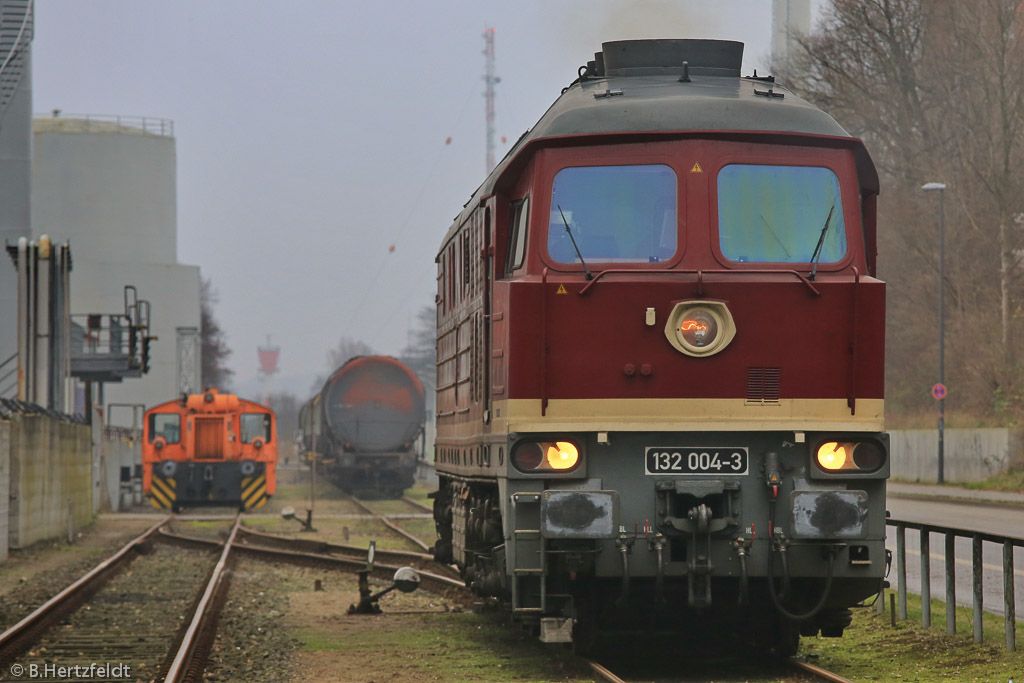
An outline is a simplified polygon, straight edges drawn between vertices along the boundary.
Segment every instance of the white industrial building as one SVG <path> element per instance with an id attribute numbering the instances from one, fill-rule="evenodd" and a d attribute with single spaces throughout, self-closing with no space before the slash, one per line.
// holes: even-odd
<path id="1" fill-rule="evenodd" d="M 31 228 L 34 239 L 48 233 L 53 239 L 70 242 L 72 258 L 70 309 L 73 316 L 92 313 L 107 315 L 124 313 L 124 285 L 136 286 L 139 298 L 151 302 L 150 332 L 159 339 L 151 344 L 150 371 L 142 377 L 104 384 L 102 398 L 94 391 L 96 405 L 135 404 L 150 406 L 173 398 L 183 391 L 199 391 L 200 268 L 177 263 L 176 156 L 173 125 L 169 120 L 134 117 L 67 115 L 54 114 L 36 117 L 33 122 L 34 140 L 31 185 Z M 113 412 L 114 424 L 131 425 L 132 411 L 120 407 Z M 75 412 L 84 412 L 83 389 L 79 386 Z"/>
<path id="2" fill-rule="evenodd" d="M 773 0 L 772 7 L 772 73 L 784 82 L 788 77 L 793 60 L 799 53 L 798 39 L 809 34 L 811 26 L 811 0 Z"/>

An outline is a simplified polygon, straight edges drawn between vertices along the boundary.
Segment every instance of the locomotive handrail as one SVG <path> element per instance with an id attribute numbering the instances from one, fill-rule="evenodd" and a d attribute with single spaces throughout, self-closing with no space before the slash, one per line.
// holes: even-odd
<path id="1" fill-rule="evenodd" d="M 896 527 L 897 545 L 897 597 L 899 604 L 899 619 L 907 619 L 906 543 L 905 534 L 907 528 L 919 531 L 921 565 L 920 578 L 921 582 L 922 626 L 926 628 L 931 626 L 930 551 L 930 533 L 944 534 L 944 571 L 946 614 L 946 633 L 954 636 L 956 629 L 955 541 L 956 537 L 972 539 L 972 552 L 973 634 L 975 643 L 981 643 L 983 638 L 983 626 L 982 543 L 987 542 L 1002 545 L 1002 568 L 1004 596 L 1005 644 L 1007 651 L 1015 651 L 1015 625 L 1014 548 L 1024 548 L 1024 537 L 1006 536 L 979 531 L 890 518 L 886 520 L 887 526 Z M 877 604 L 880 612 L 884 603 L 880 600 Z"/>
<path id="2" fill-rule="evenodd" d="M 800 280 L 816 296 L 820 296 L 820 292 L 808 278 L 796 270 L 752 269 L 608 269 L 597 273 L 578 293 L 582 296 L 601 279 L 606 275 L 613 274 L 629 274 L 633 275 L 652 274 L 696 274 L 698 287 L 703 288 L 703 274 L 791 274 Z"/>

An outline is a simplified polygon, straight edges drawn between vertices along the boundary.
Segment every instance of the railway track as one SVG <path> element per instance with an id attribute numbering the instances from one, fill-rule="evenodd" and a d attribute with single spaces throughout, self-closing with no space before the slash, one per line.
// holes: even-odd
<path id="1" fill-rule="evenodd" d="M 96 662 L 125 663 L 131 679 L 179 681 L 201 681 L 205 662 L 215 640 L 217 617 L 226 600 L 233 565 L 241 558 L 330 569 L 353 573 L 367 568 L 366 549 L 284 537 L 246 529 L 237 515 L 226 539 L 176 533 L 168 529 L 173 517 L 163 519 L 0 636 L 0 671 L 46 672 L 46 663 L 58 662 L 61 667 L 87 667 Z M 423 553 L 391 550 L 377 552 L 371 577 L 389 583 L 400 566 L 416 565 L 423 587 L 437 594 L 450 595 L 466 590 L 464 583 Z M 95 681 L 110 678 L 111 673 L 94 669 Z M 210 554 L 217 551 L 217 563 L 210 569 Z M 90 680 L 88 673 L 75 679 Z"/>
<path id="2" fill-rule="evenodd" d="M 343 571 L 353 573 L 365 569 L 367 562 L 365 549 L 302 539 L 291 539 L 240 527 L 235 550 L 239 555 L 263 561 L 276 562 Z M 454 590 L 465 590 L 465 585 L 462 580 L 452 576 L 449 569 L 435 563 L 430 567 L 430 556 L 413 552 L 376 550 L 372 577 L 389 582 L 400 566 L 420 563 L 419 573 L 424 587 L 441 594 L 446 594 Z M 219 548 L 224 546 L 222 541 L 204 537 L 186 535 L 162 530 L 157 539 L 188 547 L 203 548 Z"/>
<path id="3" fill-rule="evenodd" d="M 198 680 L 201 670 L 204 640 L 184 624 L 202 623 L 210 639 L 216 612 L 213 598 L 224 593 L 212 591 L 211 586 L 223 585 L 229 544 L 216 567 L 211 570 L 209 554 L 203 550 L 175 551 L 152 543 L 172 517 L 165 518 L 0 635 L 0 669 L 20 678 L 19 672 L 35 680 L 66 679 L 60 668 L 79 667 L 72 675 L 76 680 L 150 679 L 185 680 Z M 174 662 L 183 657 L 186 667 L 175 669 Z M 204 598 L 197 598 L 205 586 Z"/>
<path id="4" fill-rule="evenodd" d="M 807 675 L 813 676 L 813 680 L 831 683 L 853 683 L 850 680 L 795 657 L 774 660 L 781 673 L 787 670 L 801 675 L 801 680 L 806 680 Z M 606 666 L 584 657 L 583 661 L 599 679 L 608 683 L 629 683 L 629 676 L 623 677 L 616 673 Z M 730 680 L 730 674 L 726 672 L 714 676 L 714 680 L 724 682 Z M 747 681 L 751 680 L 746 672 L 737 675 L 736 680 Z M 675 680 L 696 681 L 705 679 L 688 676 L 683 679 L 676 678 Z M 669 681 L 674 679 L 670 675 L 663 678 L 655 678 L 655 680 Z M 645 680 L 650 680 L 649 671 L 640 677 Z M 769 672 L 769 676 L 774 675 Z"/>
<path id="5" fill-rule="evenodd" d="M 412 543 L 426 552 L 430 552 L 430 546 L 424 542 L 418 537 L 397 525 L 387 516 L 376 511 L 365 502 L 353 496 L 349 497 L 355 506 L 367 513 L 374 516 L 386 526 Z M 425 507 L 414 501 L 403 496 L 402 500 L 409 504 L 421 510 Z"/>

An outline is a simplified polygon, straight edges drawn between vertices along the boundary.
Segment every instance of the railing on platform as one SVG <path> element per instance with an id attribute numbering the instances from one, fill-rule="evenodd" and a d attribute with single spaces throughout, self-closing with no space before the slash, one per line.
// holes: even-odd
<path id="1" fill-rule="evenodd" d="M 982 555 L 983 543 L 992 543 L 1002 546 L 1002 568 L 1006 650 L 1015 651 L 1016 610 L 1013 548 L 1024 548 L 1024 538 L 1004 536 L 976 531 L 888 518 L 887 525 L 896 529 L 897 554 L 897 592 L 899 619 L 907 619 L 906 529 L 916 529 L 920 536 L 922 627 L 931 627 L 931 598 L 930 535 L 934 533 L 944 535 L 944 564 L 946 631 L 949 636 L 956 633 L 955 541 L 958 537 L 972 540 L 973 637 L 976 643 L 983 641 L 983 570 Z M 883 610 L 884 600 L 878 600 L 879 611 Z"/>
<path id="2" fill-rule="evenodd" d="M 73 113 L 67 113 L 57 110 L 49 114 L 38 113 L 33 116 L 35 120 L 44 122 L 49 121 L 55 121 L 66 127 L 68 131 L 93 132 L 109 132 L 117 128 L 125 128 L 151 135 L 167 137 L 174 137 L 174 121 L 166 118 L 131 115 L 116 115 Z"/>

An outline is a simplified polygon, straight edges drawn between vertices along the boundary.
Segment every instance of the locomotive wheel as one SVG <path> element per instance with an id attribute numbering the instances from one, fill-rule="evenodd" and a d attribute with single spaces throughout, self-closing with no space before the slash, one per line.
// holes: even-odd
<path id="1" fill-rule="evenodd" d="M 780 615 L 773 635 L 772 649 L 777 656 L 784 657 L 790 657 L 795 655 L 799 648 L 799 644 L 800 636 L 798 623 L 785 618 Z"/>

